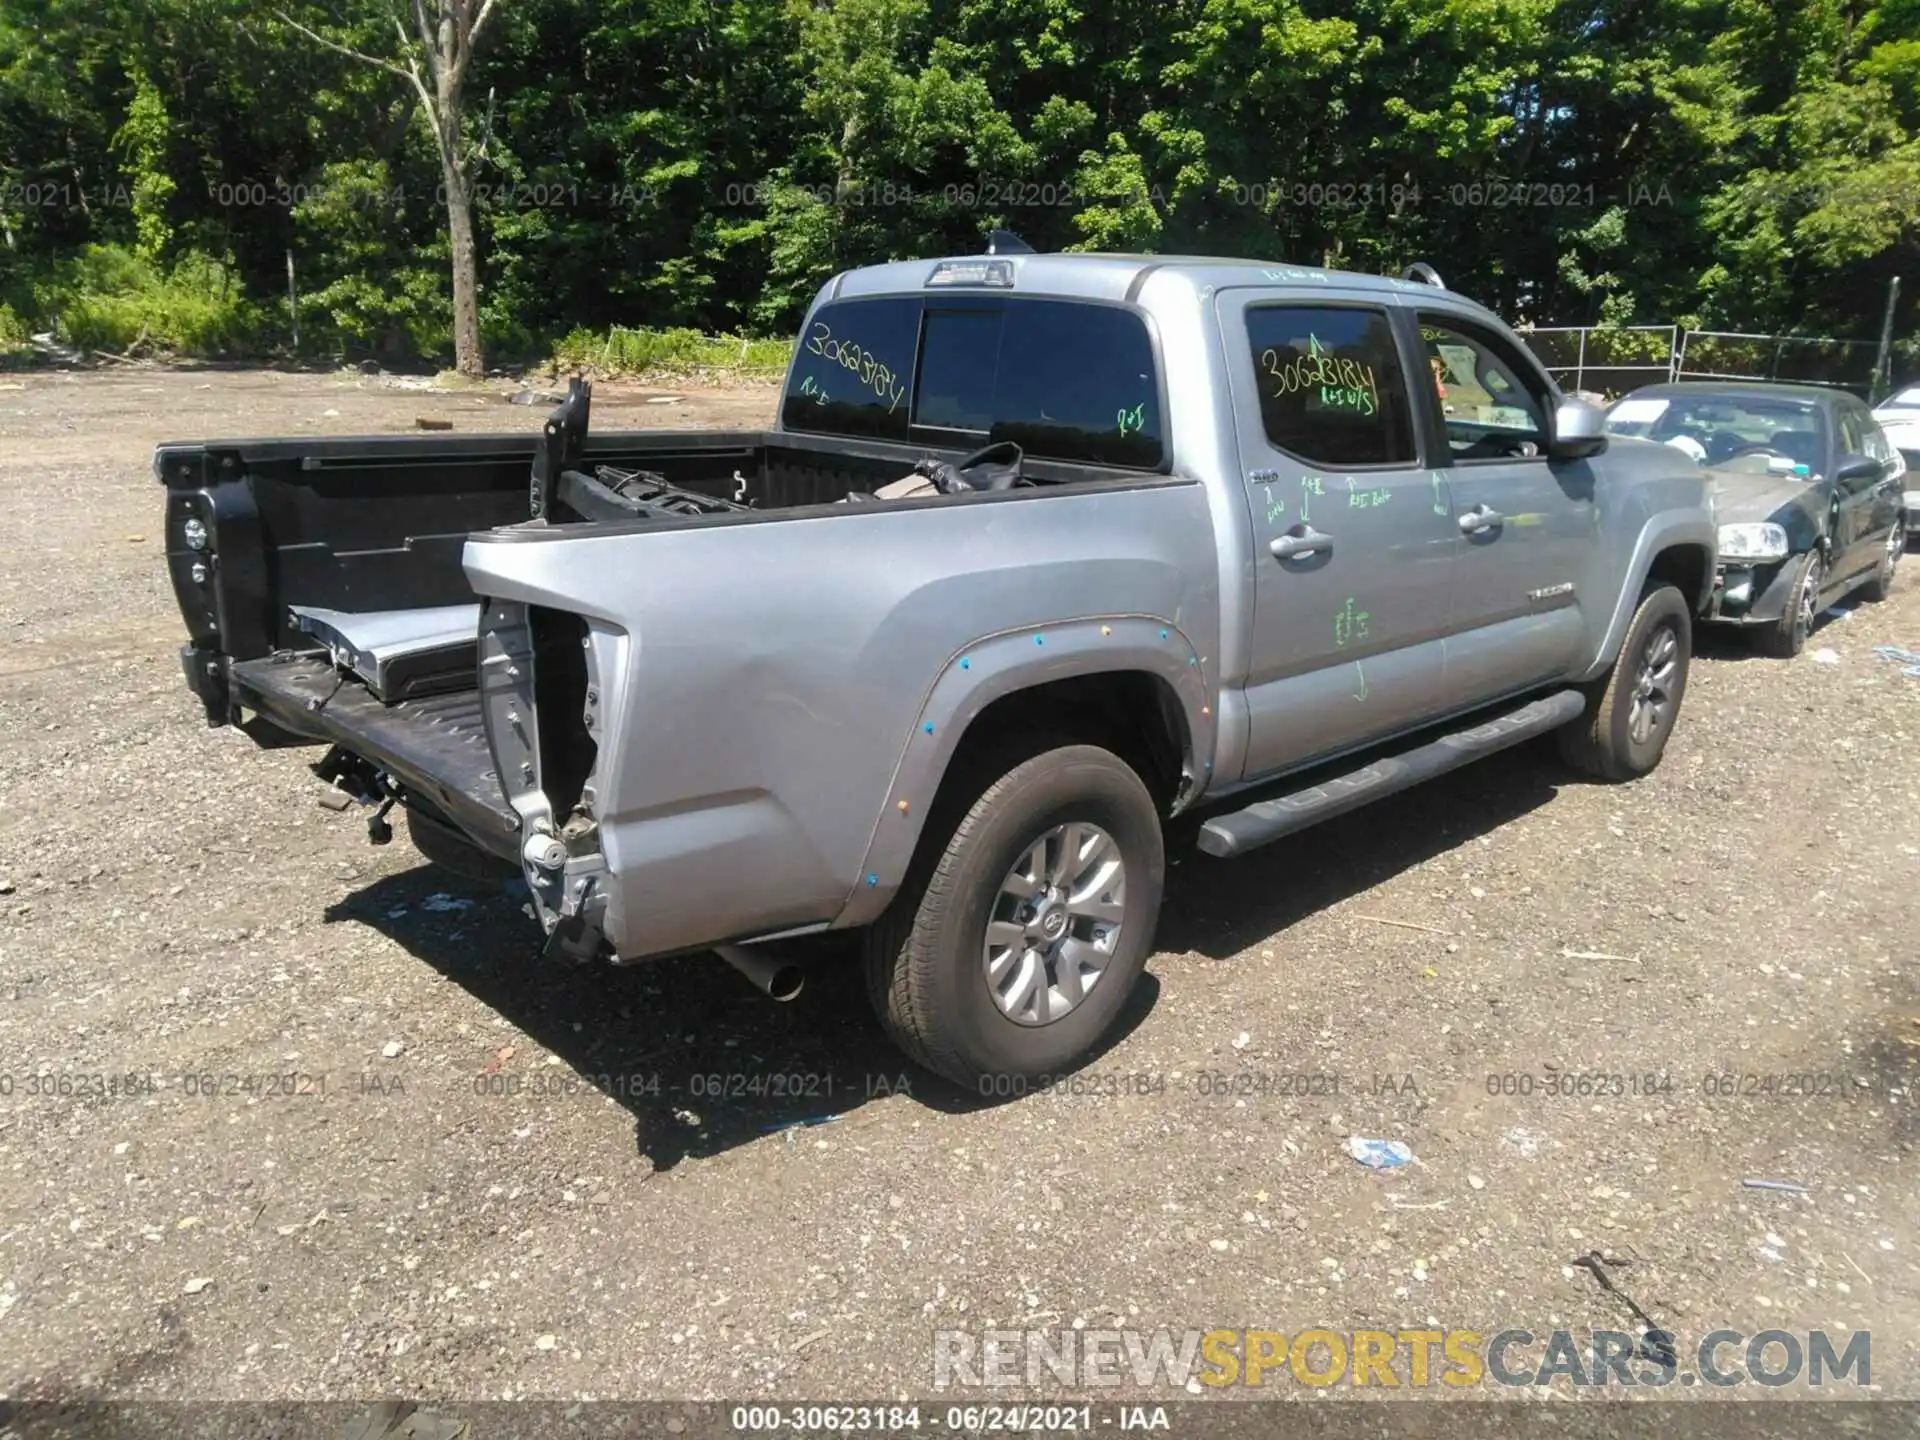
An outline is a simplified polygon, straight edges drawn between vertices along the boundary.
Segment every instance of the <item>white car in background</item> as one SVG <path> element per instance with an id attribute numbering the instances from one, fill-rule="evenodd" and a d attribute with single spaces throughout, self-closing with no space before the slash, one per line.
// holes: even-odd
<path id="1" fill-rule="evenodd" d="M 1913 385 L 1894 393 L 1872 412 L 1887 437 L 1902 457 L 1906 468 L 1905 525 L 1909 543 L 1920 533 L 1920 385 Z"/>

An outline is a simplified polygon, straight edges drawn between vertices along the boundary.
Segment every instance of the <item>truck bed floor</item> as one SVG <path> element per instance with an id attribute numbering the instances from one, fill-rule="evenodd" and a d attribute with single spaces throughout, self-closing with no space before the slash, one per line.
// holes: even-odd
<path id="1" fill-rule="evenodd" d="M 326 658 L 299 656 L 241 661 L 231 668 L 235 701 L 293 732 L 336 743 L 386 769 L 409 789 L 423 796 L 490 850 L 509 859 L 517 856 L 518 821 L 499 784 L 484 727 L 477 688 L 384 704 L 357 679 L 342 676 Z"/>

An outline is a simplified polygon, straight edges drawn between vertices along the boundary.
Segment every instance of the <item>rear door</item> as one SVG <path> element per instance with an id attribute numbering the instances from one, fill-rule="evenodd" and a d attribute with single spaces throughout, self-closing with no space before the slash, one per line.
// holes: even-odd
<path id="1" fill-rule="evenodd" d="M 1835 571 L 1838 577 L 1854 576 L 1879 564 L 1889 528 L 1900 524 L 1903 497 L 1900 488 L 1902 467 L 1889 440 L 1864 405 L 1848 396 L 1837 403 L 1838 451 L 1836 469 L 1852 457 L 1863 456 L 1881 462 L 1878 474 L 1836 484 L 1837 523 Z"/>
<path id="2" fill-rule="evenodd" d="M 1250 721 L 1245 777 L 1270 773 L 1405 729 L 1431 713 L 1442 673 L 1449 568 L 1459 545 L 1442 479 L 1421 466 L 1421 443 L 1409 394 L 1409 364 L 1387 306 L 1377 300 L 1269 299 L 1252 290 L 1227 289 L 1216 300 L 1230 378 L 1238 456 L 1252 518 L 1255 609 L 1247 689 Z"/>
<path id="3" fill-rule="evenodd" d="M 1452 590 L 1453 634 L 1446 644 L 1445 685 L 1450 702 L 1474 704 L 1521 691 L 1569 672 L 1588 631 L 1585 606 L 1609 607 L 1612 596 L 1586 593 L 1598 577 L 1599 517 L 1590 462 L 1555 462 L 1547 457 L 1550 422 L 1558 399 L 1544 373 L 1508 336 L 1469 315 L 1424 308 L 1417 313 L 1420 370 L 1429 378 L 1421 397 L 1432 440 L 1447 477 L 1452 523 L 1462 542 Z"/>

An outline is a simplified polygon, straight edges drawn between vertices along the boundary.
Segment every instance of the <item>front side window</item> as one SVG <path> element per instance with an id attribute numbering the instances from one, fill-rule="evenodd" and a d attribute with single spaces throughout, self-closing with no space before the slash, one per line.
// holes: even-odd
<path id="1" fill-rule="evenodd" d="M 1884 462 L 1892 462 L 1898 453 L 1878 421 L 1864 408 L 1848 407 L 1848 413 L 1857 428 L 1858 437 L 1853 447 L 1854 452 Z"/>
<path id="2" fill-rule="evenodd" d="M 1246 320 L 1265 436 L 1275 447 L 1311 463 L 1329 468 L 1412 465 L 1416 455 L 1408 392 L 1389 320 L 1384 311 L 1354 307 L 1283 305 L 1255 305 L 1246 310 Z"/>
<path id="3" fill-rule="evenodd" d="M 1857 434 L 1849 447 L 1849 453 L 1862 455 L 1881 463 L 1883 477 L 1904 474 L 1904 463 L 1878 423 L 1863 406 L 1859 407 L 1848 405 L 1844 412 L 1846 419 L 1851 421 Z"/>
<path id="4" fill-rule="evenodd" d="M 1423 351 L 1444 418 L 1450 451 L 1456 461 L 1525 458 L 1545 455 L 1548 443 L 1548 399 L 1528 381 L 1518 363 L 1484 338 L 1433 317 L 1423 317 L 1420 329 Z"/>
<path id="5" fill-rule="evenodd" d="M 918 299 L 875 299 L 831 303 L 815 312 L 801 335 L 782 408 L 782 423 L 788 429 L 903 441 L 908 438 L 909 398 L 922 309 Z"/>
<path id="6" fill-rule="evenodd" d="M 1865 442 L 1859 413 L 1847 406 L 1841 406 L 1839 416 L 1839 436 L 1843 455 L 1857 455 L 1866 453 Z"/>

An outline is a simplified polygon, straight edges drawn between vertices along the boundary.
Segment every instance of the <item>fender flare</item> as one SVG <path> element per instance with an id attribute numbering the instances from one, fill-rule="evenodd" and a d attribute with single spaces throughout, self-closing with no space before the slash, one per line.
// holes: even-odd
<path id="1" fill-rule="evenodd" d="M 1652 516 L 1640 532 L 1602 643 L 1587 667 L 1574 678 L 1581 681 L 1596 679 L 1610 669 L 1617 657 L 1653 564 L 1662 552 L 1682 545 L 1703 549 L 1707 558 L 1699 593 L 1690 598 L 1690 610 L 1696 618 L 1705 612 L 1711 601 L 1717 562 L 1717 526 L 1710 517 L 1690 512 L 1671 512 Z"/>
<path id="2" fill-rule="evenodd" d="M 920 840 L 928 811 L 970 726 L 994 701 L 1054 681 L 1123 672 L 1143 672 L 1167 684 L 1176 696 L 1185 722 L 1183 770 L 1198 781 L 1211 766 L 1217 722 L 1206 663 L 1175 621 L 1143 615 L 1087 616 L 1053 625 L 1022 628 L 983 636 L 949 656 L 929 685 L 899 757 L 858 874 L 832 926 L 864 925 L 878 918 L 897 893 Z"/>

